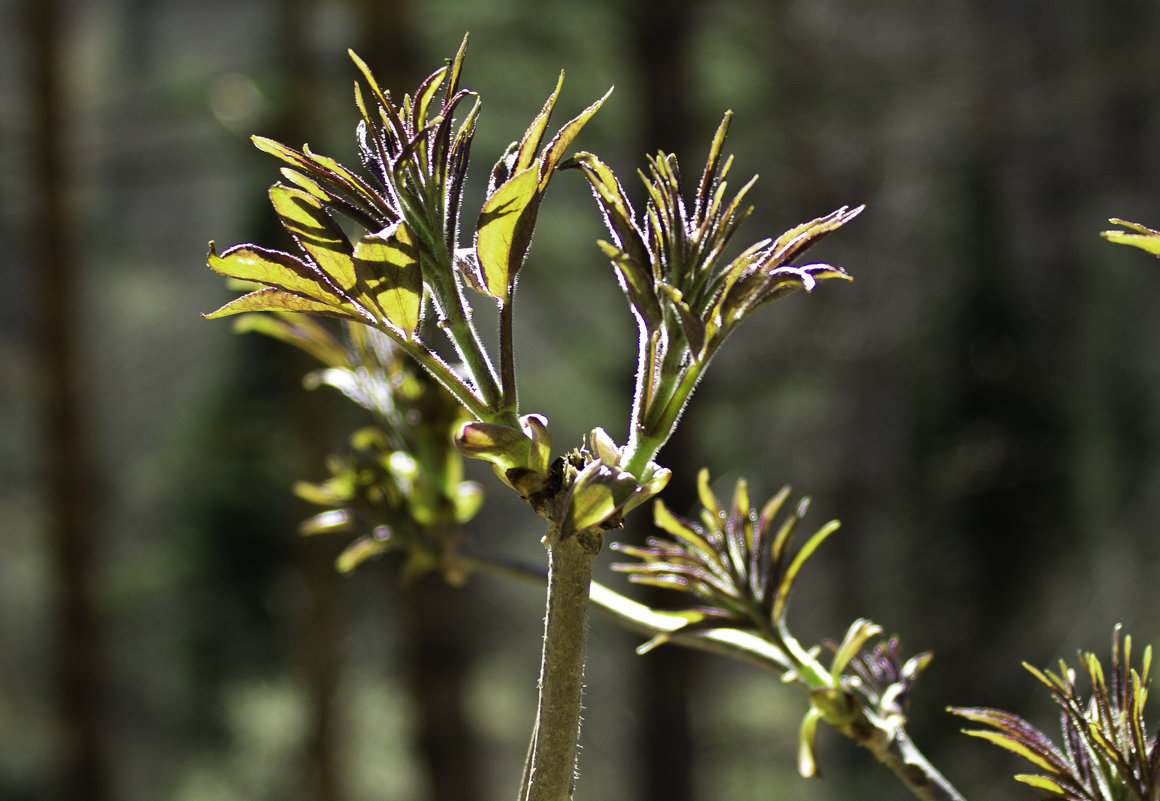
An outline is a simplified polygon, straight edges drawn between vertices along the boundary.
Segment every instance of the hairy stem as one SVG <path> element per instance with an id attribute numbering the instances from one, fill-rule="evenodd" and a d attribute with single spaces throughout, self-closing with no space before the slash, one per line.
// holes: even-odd
<path id="1" fill-rule="evenodd" d="M 628 459 L 624 469 L 638 477 L 670 437 L 704 370 L 706 363 L 695 363 L 670 373 L 664 373 L 654 390 L 655 394 L 642 420 L 633 419 L 630 435 Z"/>
<path id="2" fill-rule="evenodd" d="M 427 240 L 434 254 L 431 258 L 431 263 L 422 265 L 424 280 L 428 282 L 436 303 L 444 316 L 442 326 L 463 363 L 475 386 L 476 393 L 487 408 L 494 410 L 500 405 L 500 388 L 494 369 L 471 316 L 470 309 L 462 293 L 459 281 L 456 277 L 453 254 L 449 251 L 441 237 Z"/>
<path id="3" fill-rule="evenodd" d="M 446 318 L 443 322 L 443 327 L 474 383 L 478 394 L 489 408 L 496 409 L 500 401 L 500 391 L 494 369 L 470 315 L 465 306 L 465 301 L 456 283 L 446 288 L 447 297 L 441 297 L 439 301 Z"/>
<path id="4" fill-rule="evenodd" d="M 509 291 L 507 298 L 501 301 L 499 308 L 499 344 L 501 405 L 504 410 L 518 411 L 518 394 L 515 367 L 513 324 L 513 309 L 514 293 Z"/>
<path id="5" fill-rule="evenodd" d="M 412 357 L 472 415 L 481 420 L 490 420 L 491 410 L 488 404 L 477 394 L 475 389 L 464 382 L 451 366 L 437 354 L 422 344 L 401 338 L 398 334 L 384 326 L 379 329 L 390 336 L 406 353 Z"/>
<path id="6" fill-rule="evenodd" d="M 550 531 L 547 540 L 549 563 L 547 590 L 547 606 L 536 721 L 529 750 L 520 801 L 570 801 L 574 791 L 582 697 L 584 664 L 588 623 L 587 616 L 593 562 L 602 536 L 598 533 L 581 532 L 562 541 L 555 531 Z"/>
<path id="7" fill-rule="evenodd" d="M 879 762 L 891 770 L 916 798 L 922 801 L 966 801 L 956 789 L 928 760 L 912 741 L 903 726 L 897 725 L 884 728 L 868 726 L 864 728 L 857 726 L 842 732 L 870 751 Z"/>

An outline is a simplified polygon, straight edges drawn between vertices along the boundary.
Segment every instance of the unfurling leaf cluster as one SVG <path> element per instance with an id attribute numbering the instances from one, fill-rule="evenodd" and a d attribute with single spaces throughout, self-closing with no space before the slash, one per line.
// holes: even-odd
<path id="1" fill-rule="evenodd" d="M 817 774 L 816 739 L 820 721 L 859 741 L 890 742 L 905 725 L 905 701 L 910 688 L 931 658 L 924 653 L 903 662 L 897 638 L 880 641 L 881 627 L 865 619 L 853 621 L 840 643 L 834 646 L 828 667 L 818 659 L 821 648 L 806 648 L 791 634 L 786 617 L 788 601 L 800 571 L 819 546 L 838 528 L 837 520 L 828 523 L 811 535 L 799 549 L 791 548 L 793 536 L 809 505 L 806 498 L 786 512 L 789 488 L 785 487 L 759 509 L 752 506 L 745 480 L 737 481 L 729 507 L 722 505 L 709 486 L 708 471 L 700 471 L 697 488 L 703 508 L 699 522 L 678 518 L 657 500 L 653 522 L 669 536 L 648 538 L 643 547 L 616 543 L 612 547 L 640 561 L 614 564 L 613 569 L 627 573 L 632 581 L 680 591 L 694 596 L 701 604 L 674 614 L 685 622 L 660 634 L 638 649 L 643 652 L 668 641 L 679 633 L 731 628 L 752 632 L 772 646 L 787 681 L 801 685 L 809 694 L 810 707 L 801 723 L 798 768 L 804 777 Z"/>
<path id="2" fill-rule="evenodd" d="M 670 537 L 649 537 L 643 547 L 614 542 L 613 548 L 640 561 L 614 564 L 613 569 L 627 573 L 631 581 L 690 593 L 705 604 L 689 611 L 690 626 L 748 628 L 773 637 L 784 628 L 787 602 L 798 572 L 817 547 L 838 528 L 837 520 L 825 524 L 796 554 L 789 549 L 797 526 L 808 510 L 808 499 L 803 499 L 779 521 L 790 491 L 786 486 L 758 511 L 751 506 L 746 481 L 738 480 L 729 509 L 723 508 L 709 486 L 708 470 L 699 471 L 698 492 L 703 509 L 699 523 L 677 517 L 659 500 L 654 506 L 654 523 Z"/>
<path id="3" fill-rule="evenodd" d="M 753 211 L 743 201 L 756 176 L 729 199 L 726 178 L 733 158 L 722 155 L 731 115 L 727 112 L 713 139 L 709 154 L 691 202 L 683 196 L 677 158 L 663 152 L 649 159 L 648 172 L 640 174 L 649 198 L 639 221 L 625 190 L 611 169 L 593 153 L 580 152 L 569 163 L 584 171 L 611 238 L 598 244 L 611 262 L 638 325 L 639 353 L 629 445 L 634 460 L 648 461 L 668 439 L 711 357 L 746 316 L 765 304 L 800 289 L 811 292 L 820 280 L 849 277 L 842 269 L 826 264 L 791 265 L 807 248 L 860 213 L 862 207 L 841 209 L 793 228 L 776 238 L 759 240 L 725 263 L 724 251 L 739 226 Z"/>
<path id="4" fill-rule="evenodd" d="M 1121 638 L 1118 625 L 1113 635 L 1110 671 L 1106 671 L 1095 653 L 1079 652 L 1080 668 L 1086 676 L 1090 694 L 1086 699 L 1076 684 L 1076 671 L 1061 660 L 1059 673 L 1024 665 L 1049 691 L 1060 711 L 1062 740 L 1059 745 L 1018 715 L 994 709 L 954 708 L 950 711 L 989 728 L 967 730 L 966 733 L 989 741 L 1024 758 L 1034 766 L 1036 772 L 1017 775 L 1016 779 L 1041 791 L 1043 798 L 1076 801 L 1154 801 L 1160 797 L 1160 738 L 1155 727 L 1149 727 L 1144 714 L 1150 682 L 1151 648 L 1145 647 L 1140 667 L 1132 667 L 1132 637 Z"/>
<path id="5" fill-rule="evenodd" d="M 470 151 L 481 106 L 477 96 L 460 85 L 467 39 L 454 57 L 398 102 L 380 86 L 363 61 L 350 53 L 363 78 L 354 87 L 359 112 L 358 143 L 366 177 L 305 146 L 298 150 L 262 137 L 253 138 L 257 147 L 283 161 L 282 179 L 269 190 L 273 208 L 299 250 L 296 255 L 247 243 L 220 252 L 211 244 L 209 265 L 220 274 L 264 285 L 207 316 L 216 317 L 247 311 L 303 312 L 340 318 L 381 330 L 436 377 L 477 420 L 515 424 L 518 415 L 510 325 L 501 330 L 499 369 L 476 331 L 463 286 L 468 286 L 491 298 L 505 315 L 510 314 L 516 274 L 526 255 L 541 200 L 565 150 L 604 100 L 592 104 L 545 143 L 548 122 L 560 90 L 560 82 L 521 140 L 513 144 L 493 170 L 471 247 L 460 247 L 461 209 Z M 448 337 L 461 364 L 451 366 L 439 355 L 425 324 L 431 310 L 441 331 Z M 358 228 L 358 236 L 347 235 L 343 222 Z M 455 116 L 470 103 L 461 120 Z"/>
<path id="6" fill-rule="evenodd" d="M 753 245 L 725 264 L 722 251 L 750 210 L 741 206 L 750 183 L 729 200 L 725 178 L 730 164 L 722 150 L 730 116 L 720 125 L 691 205 L 682 196 L 676 159 L 663 153 L 650 160 L 647 205 L 640 222 L 613 172 L 590 152 L 564 159 L 575 138 L 608 97 L 599 98 L 549 137 L 549 121 L 561 91 L 563 75 L 520 139 L 512 143 L 492 168 L 470 246 L 460 246 L 461 210 L 470 150 L 480 112 L 480 98 L 460 84 L 467 38 L 454 56 L 398 101 L 382 88 L 362 59 L 350 53 L 362 79 L 354 84 L 363 175 L 305 146 L 300 150 L 257 136 L 254 144 L 283 162 L 282 180 L 269 190 L 272 207 L 297 248 L 295 254 L 244 242 L 220 252 L 211 244 L 208 263 L 216 272 L 261 286 L 216 310 L 210 317 L 257 311 L 322 315 L 376 330 L 392 340 L 450 392 L 470 415 L 454 436 L 463 454 L 491 462 L 496 472 L 567 538 L 580 521 L 601 528 L 618 525 L 624 513 L 658 492 L 669 476 L 653 459 L 673 429 L 712 355 L 745 316 L 769 301 L 831 277 L 848 277 L 841 269 L 822 264 L 790 265 L 805 248 L 861 211 L 845 208 Z M 594 429 L 578 456 L 553 458 L 546 416 L 519 412 L 512 321 L 515 287 L 550 179 L 564 166 L 579 167 L 588 178 L 613 240 L 602 244 L 638 319 L 640 354 L 627 445 L 618 447 L 602 430 Z M 499 348 L 493 355 L 479 337 L 465 287 L 495 302 L 499 316 Z M 437 330 L 448 338 L 457 359 L 449 362 L 430 339 Z"/>

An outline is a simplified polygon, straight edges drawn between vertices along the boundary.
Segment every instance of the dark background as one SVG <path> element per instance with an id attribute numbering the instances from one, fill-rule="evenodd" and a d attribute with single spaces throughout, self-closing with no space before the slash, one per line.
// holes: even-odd
<path id="1" fill-rule="evenodd" d="M 472 33 L 464 82 L 484 98 L 465 219 L 473 219 L 490 163 L 525 126 L 566 69 L 559 122 L 616 84 L 616 91 L 577 143 L 608 160 L 639 199 L 633 173 L 656 147 L 677 152 L 693 176 L 723 110 L 733 108 L 734 186 L 758 171 L 747 243 L 849 203 L 869 209 L 810 256 L 844 265 L 857 279 L 777 303 L 747 323 L 719 356 L 663 461 L 678 472 L 665 499 L 684 512 L 697 466 L 709 465 L 722 493 L 744 474 L 759 499 L 788 483 L 813 497 L 813 522 L 840 517 L 844 527 L 805 571 L 790 619 L 807 641 L 840 636 L 851 619 L 866 615 L 936 657 L 913 697 L 913 736 L 970 798 L 1032 798 L 1007 778 L 1024 765 L 958 732 L 946 704 L 1013 707 L 1054 730 L 1050 703 L 1019 661 L 1047 667 L 1083 648 L 1105 653 L 1115 622 L 1144 642 L 1160 642 L 1156 581 L 1160 576 L 1160 272 L 1149 256 L 1099 239 L 1110 215 L 1160 225 L 1160 7 L 1152 0 L 762 2 L 494 0 L 490 1 L 8 0 L 0 15 L 0 799 L 405 801 L 512 798 L 533 708 L 542 598 L 536 589 L 478 576 L 462 591 L 399 583 L 389 559 L 340 580 L 329 567 L 340 541 L 297 539 L 293 479 L 323 477 L 322 457 L 358 419 L 335 398 L 296 390 L 306 364 L 282 347 L 199 318 L 230 295 L 204 264 L 207 240 L 281 242 L 264 194 L 278 166 L 247 143 L 253 131 L 354 161 L 351 46 L 372 64 L 384 85 L 407 91 Z M 749 668 L 670 649 L 635 657 L 635 638 L 595 619 L 579 799 L 875 799 L 906 795 L 885 771 L 833 733 L 823 733 L 822 780 L 798 779 L 793 758 L 804 697 Z M 623 440 L 636 332 L 593 240 L 603 233 L 579 174 L 555 180 L 521 285 L 518 335 L 524 409 L 548 414 L 561 449 L 598 424 Z M 493 503 L 470 530 L 495 549 L 539 559 L 538 525 L 480 469 Z"/>

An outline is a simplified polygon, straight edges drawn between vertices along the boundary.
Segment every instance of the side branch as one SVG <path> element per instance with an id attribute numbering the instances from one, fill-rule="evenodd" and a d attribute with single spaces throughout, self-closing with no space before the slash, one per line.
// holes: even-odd
<path id="1" fill-rule="evenodd" d="M 867 725 L 839 731 L 869 750 L 879 762 L 891 770 L 915 797 L 923 801 L 966 801 L 956 789 L 929 761 L 913 742 L 902 725 L 885 725 L 881 728 L 871 726 L 867 720 Z"/>

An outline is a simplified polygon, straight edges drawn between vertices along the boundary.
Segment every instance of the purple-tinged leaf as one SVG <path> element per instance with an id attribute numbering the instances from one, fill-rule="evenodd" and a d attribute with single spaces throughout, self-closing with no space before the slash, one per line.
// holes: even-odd
<path id="1" fill-rule="evenodd" d="M 321 200 L 305 190 L 276 183 L 269 191 L 270 200 L 283 225 L 297 243 L 343 293 L 349 295 L 354 288 L 356 280 L 351 254 L 352 247 L 346 235 L 326 211 Z"/>
<path id="2" fill-rule="evenodd" d="M 309 299 L 274 287 L 265 287 L 242 296 L 224 305 L 214 312 L 204 315 L 208 319 L 214 319 L 245 312 L 286 312 L 320 314 L 348 319 L 354 319 L 352 315 L 339 307 Z"/>
<path id="3" fill-rule="evenodd" d="M 607 98 L 607 94 L 564 125 L 548 144 L 536 155 L 563 80 L 561 73 L 560 82 L 526 132 L 517 149 L 509 154 L 493 172 L 493 182 L 498 175 L 506 173 L 506 178 L 494 188 L 484 202 L 477 225 L 476 250 L 489 294 L 503 302 L 510 298 L 516 276 L 527 254 L 541 203 L 550 179 L 567 148 L 582 128 Z"/>
<path id="4" fill-rule="evenodd" d="M 561 90 L 565 74 L 561 72 L 556 86 L 520 140 L 511 172 L 516 173 L 533 166 L 552 112 Z"/>
<path id="5" fill-rule="evenodd" d="M 231 278 L 264 284 L 331 306 L 340 307 L 348 300 L 330 278 L 315 265 L 308 264 L 284 252 L 262 248 L 251 244 L 236 245 L 219 254 L 211 242 L 208 264 L 214 271 Z"/>
<path id="6" fill-rule="evenodd" d="M 813 553 L 839 526 L 838 521 L 831 521 L 810 537 L 794 557 L 781 579 L 780 585 L 776 590 L 776 597 L 771 614 L 774 620 L 782 620 L 785 613 L 785 608 L 794 582 L 798 573 L 806 561 Z"/>
<path id="7" fill-rule="evenodd" d="M 257 148 L 278 158 L 310 177 L 316 183 L 354 207 L 362 214 L 378 221 L 380 226 L 395 220 L 390 209 L 383 204 L 379 196 L 364 180 L 333 159 L 313 153 L 305 145 L 301 152 L 265 137 L 255 136 L 251 139 Z"/>
<path id="8" fill-rule="evenodd" d="M 611 87 L 602 97 L 588 106 L 578 115 L 566 123 L 553 137 L 541 153 L 538 159 L 541 192 L 545 189 L 552 174 L 560 163 L 567 149 L 582 129 L 608 98 L 613 91 Z"/>
<path id="9" fill-rule="evenodd" d="M 1054 766 L 1053 761 L 1049 759 L 1039 750 L 1023 739 L 1001 731 L 981 730 L 964 730 L 965 734 L 987 740 L 1022 757 L 1045 770 L 1052 770 Z"/>

